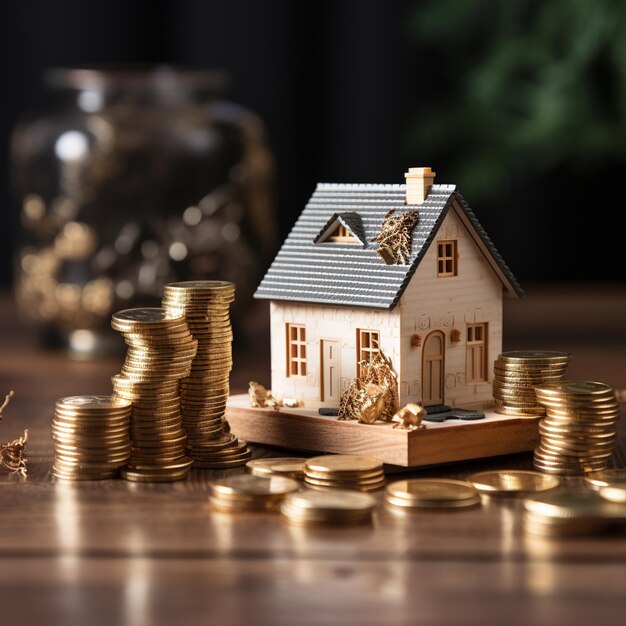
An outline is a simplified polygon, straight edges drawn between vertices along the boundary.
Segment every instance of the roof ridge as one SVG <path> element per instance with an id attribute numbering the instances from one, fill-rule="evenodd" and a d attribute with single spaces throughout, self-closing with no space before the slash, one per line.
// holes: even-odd
<path id="1" fill-rule="evenodd" d="M 336 190 L 351 191 L 361 190 L 372 191 L 406 191 L 406 185 L 403 183 L 340 183 L 318 182 L 316 186 L 316 190 L 325 191 L 332 191 Z M 456 184 L 433 184 L 431 188 L 431 192 L 441 192 L 450 193 L 456 189 Z"/>

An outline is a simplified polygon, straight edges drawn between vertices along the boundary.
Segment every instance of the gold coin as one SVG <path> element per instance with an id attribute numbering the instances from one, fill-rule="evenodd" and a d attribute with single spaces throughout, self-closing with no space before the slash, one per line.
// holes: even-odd
<path id="1" fill-rule="evenodd" d="M 404 509 L 456 509 L 473 507 L 481 503 L 480 495 L 462 500 L 419 501 L 414 501 L 387 495 L 385 495 L 385 502 L 390 505 Z"/>
<path id="2" fill-rule="evenodd" d="M 242 474 L 228 478 L 219 480 L 210 485 L 212 493 L 218 495 L 222 494 L 227 495 L 266 496 L 284 495 L 298 490 L 300 486 L 298 482 L 292 479 L 284 477 L 260 477 L 247 474 Z"/>
<path id="3" fill-rule="evenodd" d="M 626 482 L 619 483 L 614 483 L 607 486 L 603 486 L 599 488 L 599 493 L 601 497 L 613 503 L 626 504 Z"/>
<path id="4" fill-rule="evenodd" d="M 492 496 L 503 495 L 517 495 L 534 492 L 544 491 L 556 488 L 560 485 L 560 481 L 557 477 L 547 476 L 538 472 L 519 470 L 502 470 L 498 471 L 488 471 L 476 473 L 470 476 L 468 480 L 478 491 Z"/>
<path id="5" fill-rule="evenodd" d="M 317 478 L 304 474 L 305 483 L 318 486 L 325 486 L 350 489 L 351 488 L 356 488 L 359 486 L 364 486 L 382 484 L 386 481 L 382 472 L 379 475 L 371 478 L 359 479 L 346 479 L 326 478 Z"/>
<path id="6" fill-rule="evenodd" d="M 585 483 L 593 489 L 597 490 L 601 487 L 608 486 L 615 483 L 622 483 L 626 482 L 626 469 L 606 469 L 589 473 L 585 477 Z"/>
<path id="7" fill-rule="evenodd" d="M 394 482 L 387 485 L 385 492 L 386 497 L 402 500 L 415 506 L 424 506 L 428 505 L 435 506 L 444 505 L 449 502 L 469 502 L 475 500 L 479 495 L 477 490 L 469 483 L 465 481 L 446 479 L 408 479 Z"/>
<path id="8" fill-rule="evenodd" d="M 524 409 L 517 407 L 512 407 L 496 402 L 495 405 L 495 412 L 504 415 L 520 417 L 540 417 L 544 414 L 542 407 Z"/>
<path id="9" fill-rule="evenodd" d="M 327 475 L 338 476 L 346 472 L 353 473 L 365 472 L 377 470 L 382 470 L 382 464 L 377 458 L 359 455 L 323 455 L 308 459 L 305 463 L 305 472 L 310 471 Z"/>
<path id="10" fill-rule="evenodd" d="M 293 493 L 286 497 L 283 504 L 285 508 L 281 507 L 281 511 L 286 512 L 299 511 L 305 513 L 316 513 L 320 519 L 324 517 L 329 518 L 346 515 L 369 514 L 376 507 L 376 500 L 373 496 L 357 492 L 342 490 L 335 491 L 301 491 Z"/>
<path id="11" fill-rule="evenodd" d="M 279 457 L 275 458 L 268 458 L 256 459 L 249 461 L 246 465 L 246 470 L 255 475 L 261 476 L 278 475 L 283 474 L 287 475 L 292 474 L 302 474 L 304 466 L 305 458 L 295 457 Z"/>
<path id="12" fill-rule="evenodd" d="M 510 351 L 502 353 L 498 356 L 498 360 L 506 362 L 515 363 L 544 362 L 548 363 L 561 362 L 569 362 L 572 358 L 572 354 L 566 352 L 539 350 L 526 350 L 524 351 Z"/>
<path id="13" fill-rule="evenodd" d="M 596 518 L 615 521 L 626 521 L 626 508 L 617 504 L 604 500 L 599 494 L 593 491 L 580 491 L 569 490 L 565 491 L 559 491 L 531 498 L 524 501 L 524 506 L 526 510 L 545 517 L 561 519 L 567 519 Z"/>
<path id="14" fill-rule="evenodd" d="M 187 479 L 188 471 L 170 474 L 162 474 L 155 472 L 140 471 L 135 471 L 127 469 L 122 469 L 120 473 L 123 479 L 132 482 L 152 483 L 173 482 L 181 481 Z"/>

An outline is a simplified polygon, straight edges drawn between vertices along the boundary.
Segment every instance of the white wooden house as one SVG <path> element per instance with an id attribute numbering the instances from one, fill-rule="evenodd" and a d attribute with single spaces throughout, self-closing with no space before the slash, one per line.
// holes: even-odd
<path id="1" fill-rule="evenodd" d="M 428 406 L 484 407 L 491 403 L 492 363 L 501 351 L 503 296 L 521 297 L 523 291 L 466 202 L 453 185 L 435 185 L 431 168 L 412 168 L 405 174 L 406 184 L 319 184 L 258 288 L 254 297 L 271 300 L 271 388 L 278 397 L 296 398 L 309 408 L 338 406 L 342 391 L 357 374 L 358 362 L 367 359 L 377 345 L 390 357 L 399 377 L 400 403 L 421 402 Z M 380 231 L 384 215 L 391 208 L 397 211 L 418 210 L 420 219 L 413 230 L 410 262 L 405 265 L 386 265 L 371 242 Z"/>

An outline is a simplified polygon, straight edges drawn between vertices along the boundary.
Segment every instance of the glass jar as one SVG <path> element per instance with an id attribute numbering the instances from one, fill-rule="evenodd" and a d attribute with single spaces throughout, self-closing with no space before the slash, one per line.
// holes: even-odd
<path id="1" fill-rule="evenodd" d="M 273 162 L 259 118 L 248 110 L 223 99 L 224 75 L 207 71 L 182 71 L 165 68 L 142 71 L 128 70 L 64 69 L 50 71 L 45 79 L 50 97 L 46 112 L 20 124 L 14 132 L 12 144 L 13 175 L 24 234 L 17 260 L 16 295 L 23 315 L 39 325 L 48 341 L 67 346 L 73 353 L 90 354 L 107 348 L 111 313 L 118 309 L 158 305 L 166 282 L 203 278 L 231 280 L 237 284 L 237 302 L 233 311 L 236 320 L 253 291 L 275 245 L 273 202 Z"/>

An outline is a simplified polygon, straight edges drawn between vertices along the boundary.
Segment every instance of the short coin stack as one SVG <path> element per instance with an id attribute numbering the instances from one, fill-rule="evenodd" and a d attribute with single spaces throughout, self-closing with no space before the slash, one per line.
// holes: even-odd
<path id="1" fill-rule="evenodd" d="M 287 496 L 282 503 L 280 509 L 285 519 L 291 524 L 302 526 L 341 526 L 361 524 L 370 522 L 373 511 L 376 505 L 376 499 L 369 494 L 343 490 L 341 491 L 301 491 Z"/>
<path id="2" fill-rule="evenodd" d="M 546 417 L 538 424 L 541 437 L 540 443 L 534 454 L 534 467 L 543 472 L 568 476 L 582 475 L 587 472 L 605 469 L 612 455 L 616 436 L 616 426 L 620 413 L 614 390 L 610 385 L 591 381 L 568 381 L 559 383 L 545 384 L 536 387 L 537 398 L 546 411 Z"/>
<path id="3" fill-rule="evenodd" d="M 303 468 L 305 484 L 310 487 L 318 490 L 337 489 L 368 491 L 379 489 L 384 486 L 385 482 L 383 467 L 382 463 L 376 458 L 357 455 L 325 455 L 308 459 L 305 463 Z"/>
<path id="4" fill-rule="evenodd" d="M 211 490 L 210 501 L 213 508 L 222 512 L 269 511 L 277 511 L 281 501 L 285 496 L 298 490 L 301 486 L 297 481 L 284 477 L 260 477 L 242 474 L 214 482 L 210 486 Z"/>
<path id="5" fill-rule="evenodd" d="M 545 383 L 557 382 L 565 379 L 567 366 L 571 359 L 571 354 L 563 352 L 543 351 L 517 351 L 501 353 L 494 363 L 493 395 L 497 412 L 505 415 L 530 416 L 543 415 L 545 411 L 537 401 L 533 386 Z"/>
<path id="6" fill-rule="evenodd" d="M 183 425 L 188 437 L 187 443 L 189 456 L 194 459 L 194 468 L 219 469 L 242 466 L 250 457 L 250 452 L 245 442 L 239 440 L 225 429 L 223 418 L 229 393 L 229 377 L 232 366 L 232 332 L 228 308 L 234 299 L 235 288 L 233 283 L 221 281 L 186 281 L 166 285 L 163 305 L 171 314 L 184 316 L 194 337 L 199 344 L 190 373 L 181 383 L 181 405 L 183 417 Z"/>
<path id="7" fill-rule="evenodd" d="M 52 426 L 55 454 L 53 473 L 58 478 L 70 480 L 93 480 L 113 478 L 117 476 L 119 468 L 125 465 L 130 455 L 129 424 L 131 413 L 131 403 L 108 396 L 73 396 L 63 398 L 57 401 Z"/>
<path id="8" fill-rule="evenodd" d="M 186 437 L 182 427 L 179 390 L 179 381 L 190 373 L 192 359 L 196 350 L 196 344 L 182 315 L 173 315 L 162 308 L 140 308 L 121 311 L 113 315 L 112 327 L 122 333 L 128 346 L 126 358 L 121 374 L 112 377 L 115 396 L 132 403 L 130 434 L 132 445 L 132 452 L 127 466 L 121 473 L 125 479 L 137 482 L 167 482 L 184 479 L 188 474 L 192 461 L 185 455 Z"/>
<path id="9" fill-rule="evenodd" d="M 456 509 L 477 506 L 481 501 L 479 492 L 469 483 L 461 480 L 443 479 L 408 479 L 390 483 L 385 490 L 385 500 L 389 510 L 396 512 L 408 512 L 418 509 Z"/>
<path id="10" fill-rule="evenodd" d="M 524 524 L 526 532 L 544 537 L 563 537 L 601 533 L 615 526 L 620 526 L 626 523 L 626 506 L 605 500 L 600 494 L 593 491 L 559 491 L 554 493 L 548 494 L 525 500 L 524 505 L 525 509 Z"/>
<path id="11" fill-rule="evenodd" d="M 278 457 L 276 458 L 266 458 L 251 460 L 246 463 L 246 467 L 247 471 L 254 475 L 266 477 L 269 476 L 286 476 L 298 480 L 304 480 L 304 464 L 307 459 L 294 457 Z"/>

